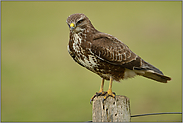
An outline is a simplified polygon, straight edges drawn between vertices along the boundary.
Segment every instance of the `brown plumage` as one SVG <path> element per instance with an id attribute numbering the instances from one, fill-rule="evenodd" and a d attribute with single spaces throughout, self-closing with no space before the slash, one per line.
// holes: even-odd
<path id="1" fill-rule="evenodd" d="M 129 47 L 119 40 L 113 36 L 105 33 L 100 32 L 94 28 L 89 19 L 83 14 L 73 14 L 68 17 L 66 21 L 70 29 L 70 36 L 68 48 L 69 53 L 76 62 L 82 66 L 99 75 L 102 79 L 101 89 L 100 90 L 92 99 L 93 100 L 95 96 L 102 95 L 106 95 L 104 99 L 105 99 L 109 96 L 111 96 L 115 97 L 115 96 L 112 92 L 112 82 L 113 80 L 118 81 L 136 76 L 137 75 L 143 76 L 163 83 L 167 83 L 168 80 L 171 80 L 171 78 L 163 75 L 163 73 L 158 69 L 150 64 L 146 62 L 137 55 L 130 50 Z M 106 92 L 103 91 L 103 84 L 104 80 L 110 80 L 110 86 L 108 91 Z"/>

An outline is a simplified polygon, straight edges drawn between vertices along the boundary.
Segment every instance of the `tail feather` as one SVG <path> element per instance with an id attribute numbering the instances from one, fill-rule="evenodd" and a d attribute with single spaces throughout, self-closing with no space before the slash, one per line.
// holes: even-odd
<path id="1" fill-rule="evenodd" d="M 159 82 L 166 83 L 168 83 L 166 82 L 171 80 L 171 78 L 163 75 L 163 74 L 159 69 L 148 63 L 143 60 L 142 63 L 142 67 L 138 68 L 134 68 L 134 69 L 137 74 L 148 78 L 151 79 L 158 81 Z"/>
<path id="2" fill-rule="evenodd" d="M 159 82 L 166 83 L 168 83 L 166 82 L 171 80 L 171 78 L 166 76 L 165 76 L 158 73 L 153 72 L 149 71 L 151 72 L 147 71 L 146 71 L 144 75 L 142 75 L 142 76 L 155 80 Z"/>

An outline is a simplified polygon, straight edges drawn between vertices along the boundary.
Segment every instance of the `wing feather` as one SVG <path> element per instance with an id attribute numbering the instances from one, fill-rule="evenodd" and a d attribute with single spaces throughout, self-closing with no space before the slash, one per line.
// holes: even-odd
<path id="1" fill-rule="evenodd" d="M 110 35 L 104 33 L 100 33 L 94 36 L 92 43 L 91 50 L 93 54 L 104 61 L 114 65 L 119 65 L 125 68 L 127 68 L 131 70 L 135 70 L 135 72 L 139 75 L 161 82 L 165 83 L 169 80 L 171 80 L 171 78 L 163 75 L 163 73 L 157 68 L 150 64 L 146 62 L 137 55 L 130 50 L 129 47 L 116 38 Z"/>
<path id="2" fill-rule="evenodd" d="M 134 68 L 132 67 L 140 67 L 141 65 L 141 58 L 134 53 L 129 49 L 127 45 L 126 45 L 116 38 L 110 35 L 103 33 L 97 33 L 93 39 L 91 48 L 91 52 L 96 56 L 101 59 L 112 64 L 117 65 L 121 65 L 127 68 L 132 69 Z"/>

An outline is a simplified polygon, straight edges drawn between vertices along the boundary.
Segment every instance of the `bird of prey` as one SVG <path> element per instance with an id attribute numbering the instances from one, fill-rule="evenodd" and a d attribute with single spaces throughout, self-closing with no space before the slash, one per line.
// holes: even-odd
<path id="1" fill-rule="evenodd" d="M 70 31 L 70 37 L 68 47 L 68 51 L 71 56 L 75 62 L 93 72 L 99 75 L 102 79 L 100 90 L 91 98 L 90 103 L 97 96 L 104 96 L 103 102 L 107 97 L 111 96 L 115 98 L 115 94 L 112 90 L 112 84 L 113 80 L 118 82 L 123 79 L 131 78 L 138 75 L 164 83 L 168 83 L 166 82 L 172 79 L 171 78 L 163 75 L 163 73 L 157 68 L 145 61 L 140 57 L 130 50 L 128 46 L 115 37 L 111 35 L 101 32 L 95 29 L 88 17 L 81 13 L 77 13 L 69 16 L 66 21 L 69 27 Z M 109 88 L 105 93 L 103 90 L 104 80 L 110 80 Z"/>

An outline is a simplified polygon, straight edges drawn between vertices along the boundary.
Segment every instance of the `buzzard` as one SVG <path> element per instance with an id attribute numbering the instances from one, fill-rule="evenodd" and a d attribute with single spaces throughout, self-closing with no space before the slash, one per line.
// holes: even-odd
<path id="1" fill-rule="evenodd" d="M 99 75 L 102 79 L 100 90 L 91 98 L 90 103 L 97 96 L 104 96 L 103 102 L 107 97 L 111 96 L 115 98 L 115 94 L 112 90 L 112 84 L 113 80 L 118 82 L 123 79 L 131 78 L 138 75 L 164 83 L 168 83 L 166 82 L 172 79 L 171 78 L 163 75 L 163 73 L 157 68 L 145 61 L 140 57 L 130 50 L 128 46 L 115 37 L 111 35 L 101 32 L 95 29 L 88 17 L 81 13 L 77 13 L 69 16 L 66 21 L 69 27 L 70 31 L 70 37 L 68 47 L 68 51 L 74 61 L 91 71 Z M 104 80 L 110 80 L 109 88 L 105 93 L 103 90 Z"/>

